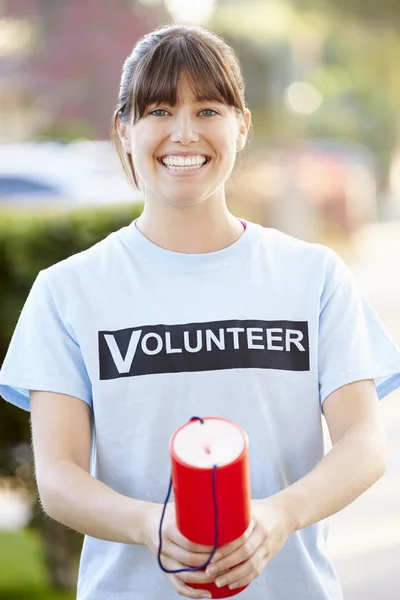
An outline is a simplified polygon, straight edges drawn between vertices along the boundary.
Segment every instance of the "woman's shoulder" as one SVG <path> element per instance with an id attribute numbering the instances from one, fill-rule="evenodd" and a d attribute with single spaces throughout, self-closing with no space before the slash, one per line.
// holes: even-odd
<path id="1" fill-rule="evenodd" d="M 101 240 L 84 250 L 75 253 L 57 262 L 45 269 L 41 271 L 41 275 L 51 281 L 85 278 L 90 275 L 99 274 L 105 263 L 113 256 L 117 254 L 120 243 L 121 234 L 124 228 L 111 233 Z"/>
<path id="2" fill-rule="evenodd" d="M 325 267 L 329 263 L 342 260 L 336 251 L 330 247 L 319 242 L 304 240 L 272 227 L 263 226 L 252 223 L 250 225 L 256 233 L 261 244 L 269 255 L 273 255 L 275 259 L 288 260 L 294 265 L 298 263 L 302 263 L 303 267 L 310 263 L 314 265 L 318 263 L 321 267 Z"/>

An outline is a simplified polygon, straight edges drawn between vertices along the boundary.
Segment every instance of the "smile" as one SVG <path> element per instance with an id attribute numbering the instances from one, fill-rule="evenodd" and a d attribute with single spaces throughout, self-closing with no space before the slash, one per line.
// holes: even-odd
<path id="1" fill-rule="evenodd" d="M 169 175 L 174 176 L 182 177 L 183 176 L 191 176 L 196 175 L 200 172 L 205 170 L 210 162 L 211 162 L 211 158 L 207 158 L 206 162 L 200 166 L 195 165 L 185 166 L 171 166 L 167 167 L 162 161 L 161 159 L 157 159 L 157 161 L 160 165 Z"/>

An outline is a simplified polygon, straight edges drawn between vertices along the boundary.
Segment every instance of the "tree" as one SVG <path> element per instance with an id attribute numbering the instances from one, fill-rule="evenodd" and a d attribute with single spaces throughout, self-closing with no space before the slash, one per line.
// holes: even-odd
<path id="1" fill-rule="evenodd" d="M 90 0 L 9 0 L 5 2 L 5 17 L 29 20 L 34 27 L 36 42 L 30 53 L 17 59 L 11 56 L 7 59 L 18 74 L 19 84 L 28 89 L 34 101 L 40 104 L 50 116 L 50 131 L 68 134 L 68 126 L 72 127 L 75 135 L 79 133 L 97 138 L 108 138 L 110 121 L 116 103 L 123 62 L 141 36 L 155 27 L 166 14 L 162 9 L 150 9 L 139 4 L 120 0 L 114 2 Z"/>
<path id="2" fill-rule="evenodd" d="M 380 23 L 391 23 L 400 20 L 400 0 L 380 0 L 380 3 L 373 0 L 296 0 L 295 3 L 298 8 L 325 10 L 331 11 L 337 14 L 340 13 L 345 16 L 354 17 L 366 24 L 377 25 Z"/>

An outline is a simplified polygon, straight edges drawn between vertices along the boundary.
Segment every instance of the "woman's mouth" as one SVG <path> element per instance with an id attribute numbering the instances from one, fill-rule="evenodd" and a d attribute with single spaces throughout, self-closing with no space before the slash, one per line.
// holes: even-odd
<path id="1" fill-rule="evenodd" d="M 161 158 L 156 159 L 163 169 L 173 176 L 184 176 L 195 175 L 205 170 L 211 161 L 211 157 L 206 157 L 206 161 L 201 165 L 192 165 L 186 166 L 168 165 L 168 166 L 164 164 Z"/>

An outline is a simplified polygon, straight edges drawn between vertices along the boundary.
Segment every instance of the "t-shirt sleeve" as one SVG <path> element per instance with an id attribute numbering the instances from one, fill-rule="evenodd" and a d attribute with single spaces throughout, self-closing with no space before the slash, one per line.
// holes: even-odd
<path id="1" fill-rule="evenodd" d="M 41 271 L 34 282 L 21 313 L 0 372 L 0 394 L 8 401 L 25 410 L 30 410 L 29 390 L 37 390 L 55 392 L 78 397 L 90 405 L 92 404 L 91 384 L 82 355 L 81 350 L 70 324 L 65 323 L 60 315 L 49 285 L 47 271 Z"/>
<path id="2" fill-rule="evenodd" d="M 321 404 L 336 389 L 352 382 L 365 379 L 374 379 L 379 399 L 384 397 L 400 386 L 400 350 L 373 309 L 363 296 L 358 287 L 353 274 L 342 259 L 333 251 L 327 248 L 327 256 L 325 282 L 321 297 L 319 323 L 318 346 L 318 369 L 320 400 Z"/>

